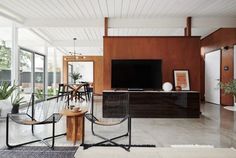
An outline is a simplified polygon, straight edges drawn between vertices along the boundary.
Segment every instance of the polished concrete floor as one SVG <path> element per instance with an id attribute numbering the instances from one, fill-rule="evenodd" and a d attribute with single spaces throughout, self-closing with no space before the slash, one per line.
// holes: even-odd
<path id="1" fill-rule="evenodd" d="M 206 103 L 201 105 L 201 110 L 202 114 L 201 118 L 197 119 L 132 119 L 132 144 L 154 144 L 158 147 L 169 147 L 173 145 L 211 145 L 215 147 L 229 148 L 232 147 L 236 148 L 236 112 L 229 111 L 217 105 Z M 21 142 L 25 140 L 31 140 L 32 138 L 29 127 L 25 126 L 20 126 L 14 123 L 11 123 L 10 128 L 10 133 L 11 142 Z M 95 127 L 95 130 L 104 135 L 109 136 L 116 135 L 120 133 L 125 131 L 127 126 L 125 123 L 114 128 L 105 129 L 104 127 Z M 94 143 L 100 139 L 98 139 L 91 135 L 90 122 L 86 120 L 85 125 L 85 143 Z M 5 146 L 6 130 L 6 125 L 4 119 L 1 119 L 0 124 L 0 147 Z M 36 128 L 37 134 L 42 136 L 45 135 L 50 135 L 51 131 L 51 126 L 42 126 Z M 70 146 L 74 144 L 66 139 L 66 137 L 61 137 L 56 139 L 56 145 L 61 146 L 65 145 Z M 66 127 L 65 118 L 62 118 L 56 127 L 58 133 L 65 132 Z M 97 114 L 101 114 L 101 97 L 96 97 L 95 102 L 96 109 L 95 110 Z M 82 107 L 87 108 L 88 104 L 83 103 Z M 121 142 L 126 143 L 127 139 L 122 139 Z M 41 145 L 40 143 L 36 143 L 33 145 Z M 80 145 L 78 141 L 76 145 Z"/>

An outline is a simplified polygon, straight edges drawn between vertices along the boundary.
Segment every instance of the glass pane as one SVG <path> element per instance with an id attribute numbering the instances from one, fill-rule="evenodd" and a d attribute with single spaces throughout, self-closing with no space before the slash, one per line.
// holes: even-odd
<path id="1" fill-rule="evenodd" d="M 0 30 L 0 85 L 2 81 L 12 82 L 11 81 L 11 47 L 12 43 L 11 36 L 11 28 L 5 27 L 1 27 Z"/>
<path id="2" fill-rule="evenodd" d="M 48 79 L 47 92 L 48 96 L 53 96 L 57 95 L 58 90 L 58 86 L 60 82 L 61 84 L 61 73 L 62 61 L 62 57 L 61 53 L 57 52 L 57 50 L 53 47 L 49 47 L 48 50 L 48 70 Z"/>
<path id="3" fill-rule="evenodd" d="M 93 62 L 86 61 L 84 62 L 69 62 L 68 65 L 68 83 L 73 83 L 86 82 L 93 83 Z M 78 78 L 80 79 L 75 79 L 74 81 L 73 77 L 74 75 L 72 74 L 78 74 L 78 73 L 82 76 Z"/>
<path id="4" fill-rule="evenodd" d="M 71 75 L 73 71 L 73 65 L 72 64 L 68 64 L 68 75 L 69 73 L 68 80 L 69 85 L 70 84 L 74 83 L 73 79 L 72 79 Z"/>
<path id="5" fill-rule="evenodd" d="M 35 79 L 34 84 L 35 82 L 35 90 L 34 92 L 36 93 L 36 97 L 38 96 L 39 99 L 43 99 L 39 97 L 43 97 L 45 92 L 44 83 L 45 82 L 44 77 L 44 70 L 45 72 L 44 63 L 44 56 L 36 54 L 35 55 L 35 65 L 34 69 L 35 75 Z"/>
<path id="6" fill-rule="evenodd" d="M 21 95 L 22 96 L 24 96 L 24 99 L 28 101 L 30 100 L 31 93 L 33 92 L 33 88 L 32 77 L 33 77 L 32 70 L 32 64 L 33 54 L 30 52 L 20 49 L 20 54 L 19 52 L 20 57 L 20 61 L 19 76 L 20 74 L 19 84 Z"/>

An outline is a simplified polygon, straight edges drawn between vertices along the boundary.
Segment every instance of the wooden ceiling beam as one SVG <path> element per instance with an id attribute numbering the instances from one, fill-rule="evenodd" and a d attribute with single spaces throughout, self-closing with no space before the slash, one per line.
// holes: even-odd
<path id="1" fill-rule="evenodd" d="M 186 36 L 191 36 L 192 28 L 192 17 L 187 17 L 186 22 Z"/>
<path id="2" fill-rule="evenodd" d="M 104 36 L 108 36 L 108 17 L 105 17 L 104 20 Z"/>

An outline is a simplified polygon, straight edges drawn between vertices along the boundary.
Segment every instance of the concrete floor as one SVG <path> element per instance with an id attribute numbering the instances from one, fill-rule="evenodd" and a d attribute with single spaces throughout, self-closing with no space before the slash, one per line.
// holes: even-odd
<path id="1" fill-rule="evenodd" d="M 154 144 L 158 147 L 169 147 L 172 145 L 190 145 L 194 144 L 203 145 L 211 145 L 215 147 L 229 148 L 232 147 L 236 148 L 236 112 L 226 110 L 218 105 L 210 104 L 211 103 L 206 103 L 201 105 L 201 110 L 202 114 L 201 118 L 197 119 L 132 119 L 132 144 Z M 31 140 L 32 138 L 29 126 L 20 126 L 12 122 L 10 126 L 11 132 L 10 136 L 12 142 L 21 142 L 25 140 Z M 116 135 L 121 132 L 125 131 L 126 127 L 127 127 L 125 123 L 114 128 L 109 128 L 108 130 L 103 127 L 95 127 L 96 131 L 107 136 Z M 86 120 L 85 125 L 85 143 L 94 143 L 100 139 L 98 139 L 91 135 L 90 122 Z M 5 128 L 6 124 L 3 118 L 0 122 L 0 148 L 5 146 L 5 139 L 6 135 Z M 36 128 L 37 134 L 42 136 L 45 135 L 50 135 L 51 131 L 51 126 L 42 126 Z M 66 140 L 66 137 L 61 137 L 56 139 L 56 146 L 71 146 L 74 144 L 71 142 Z M 65 132 L 65 118 L 62 118 L 56 127 L 58 133 Z M 96 97 L 95 101 L 96 105 L 96 109 L 97 114 L 101 114 L 101 97 Z M 83 108 L 87 108 L 87 104 L 83 102 Z M 119 141 L 123 142 L 121 143 L 126 143 L 126 139 L 124 139 Z M 43 145 L 39 143 L 36 143 L 32 145 Z M 80 145 L 79 141 L 76 145 Z"/>

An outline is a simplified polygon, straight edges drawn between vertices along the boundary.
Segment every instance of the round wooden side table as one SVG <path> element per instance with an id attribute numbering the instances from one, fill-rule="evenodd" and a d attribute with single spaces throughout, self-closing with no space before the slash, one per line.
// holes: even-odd
<path id="1" fill-rule="evenodd" d="M 61 113 L 61 114 L 66 116 L 67 132 L 67 140 L 71 140 L 74 144 L 75 145 L 77 140 L 81 140 L 82 138 L 82 145 L 84 142 L 84 116 L 87 111 L 88 110 L 77 111 L 79 112 L 74 112 L 68 109 L 64 109 Z"/>

